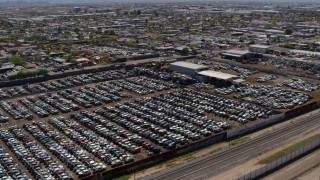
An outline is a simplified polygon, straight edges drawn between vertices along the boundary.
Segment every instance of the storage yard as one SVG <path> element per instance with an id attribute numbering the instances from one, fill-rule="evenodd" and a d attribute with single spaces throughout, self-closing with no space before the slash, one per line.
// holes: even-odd
<path id="1" fill-rule="evenodd" d="M 1 152 L 4 156 L 10 150 L 13 154 L 13 160 L 4 160 L 0 162 L 7 174 L 13 177 L 29 177 L 52 179 L 62 179 L 102 177 L 112 177 L 122 173 L 130 172 L 130 168 L 135 169 L 157 161 L 209 145 L 226 138 L 236 136 L 247 131 L 284 119 L 287 113 L 305 105 L 319 101 L 319 83 L 314 80 L 306 80 L 263 73 L 225 64 L 213 63 L 186 71 L 192 63 L 174 63 L 184 65 L 176 71 L 173 65 L 169 71 L 167 64 L 160 69 L 139 65 L 129 70 L 122 69 L 90 73 L 21 86 L 11 87 L 1 89 L 1 114 L 0 119 L 1 123 L 0 136 L 2 140 Z M 195 83 L 202 80 L 202 76 L 211 76 L 208 83 Z M 245 81 L 239 84 L 232 82 L 239 77 Z M 215 87 L 216 83 L 220 83 L 219 87 Z M 15 167 L 14 171 L 9 167 Z M 218 77 L 216 81 L 211 80 Z"/>

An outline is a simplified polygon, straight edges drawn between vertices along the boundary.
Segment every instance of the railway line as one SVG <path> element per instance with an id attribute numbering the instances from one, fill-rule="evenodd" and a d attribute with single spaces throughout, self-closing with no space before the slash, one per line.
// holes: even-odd
<path id="1" fill-rule="evenodd" d="M 209 178 L 218 173 L 231 166 L 242 162 L 251 157 L 257 156 L 259 154 L 293 137 L 312 129 L 316 128 L 320 126 L 320 113 L 318 113 L 310 116 L 306 117 L 301 120 L 266 134 L 259 137 L 233 147 L 222 152 L 202 157 L 203 158 L 196 159 L 186 163 L 143 178 L 145 180 L 155 180 L 159 179 L 164 180 L 192 179 L 205 179 Z"/>

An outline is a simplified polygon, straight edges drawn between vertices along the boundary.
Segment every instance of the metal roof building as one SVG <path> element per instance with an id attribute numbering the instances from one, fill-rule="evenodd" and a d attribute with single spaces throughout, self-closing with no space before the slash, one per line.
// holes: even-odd
<path id="1" fill-rule="evenodd" d="M 170 70 L 178 72 L 184 74 L 190 75 L 190 76 L 195 78 L 196 76 L 196 72 L 203 70 L 207 70 L 208 68 L 207 66 L 195 64 L 183 61 L 179 61 L 170 64 Z"/>
<path id="2" fill-rule="evenodd" d="M 264 45 L 254 44 L 249 46 L 249 50 L 252 52 L 259 53 L 267 53 L 269 51 L 270 47 L 271 46 Z"/>
<path id="3" fill-rule="evenodd" d="M 221 72 L 215 71 L 205 70 L 207 71 L 202 71 L 198 72 L 198 74 L 212 78 L 215 78 L 221 80 L 229 80 L 239 77 L 235 75 L 234 75 Z"/>
<path id="4" fill-rule="evenodd" d="M 234 80 L 235 80 L 239 77 L 236 75 L 230 74 L 217 71 L 205 70 L 206 71 L 201 71 L 196 74 L 202 77 L 198 79 L 202 82 L 203 82 L 211 84 L 215 84 L 215 86 L 219 87 L 224 86 L 224 87 L 232 84 Z"/>
<path id="5" fill-rule="evenodd" d="M 230 49 L 232 50 L 224 51 L 226 52 L 222 53 L 222 56 L 224 56 L 224 58 L 228 59 L 243 60 L 250 58 L 252 55 L 252 53 L 250 51 L 246 50 Z"/>
<path id="6" fill-rule="evenodd" d="M 170 66 L 177 66 L 186 68 L 191 69 L 197 70 L 209 68 L 207 66 L 195 64 L 193 63 L 183 61 L 179 61 L 177 62 L 171 63 Z"/>

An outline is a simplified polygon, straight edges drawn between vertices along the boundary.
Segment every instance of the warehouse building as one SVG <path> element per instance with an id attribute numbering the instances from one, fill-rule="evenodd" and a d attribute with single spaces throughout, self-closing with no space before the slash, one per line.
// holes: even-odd
<path id="1" fill-rule="evenodd" d="M 198 79 L 196 73 L 200 71 L 207 70 L 208 68 L 207 66 L 195 64 L 183 61 L 179 61 L 170 64 L 170 70 L 178 72 L 184 74 L 189 75 L 194 78 Z"/>
<path id="2" fill-rule="evenodd" d="M 249 46 L 249 51 L 256 53 L 262 53 L 264 54 L 269 52 L 270 50 L 270 46 L 262 45 L 254 44 Z"/>
<path id="3" fill-rule="evenodd" d="M 217 71 L 205 70 L 206 71 L 201 71 L 196 74 L 199 74 L 201 77 L 202 75 L 201 82 L 212 84 L 213 84 L 217 87 L 221 87 L 222 86 L 224 87 L 232 84 L 233 80 L 240 78 L 236 75 L 234 75 Z"/>
<path id="4" fill-rule="evenodd" d="M 252 53 L 250 51 L 246 50 L 241 50 L 233 49 L 231 50 L 225 51 L 225 52 L 221 54 L 223 58 L 233 60 L 241 61 L 246 60 L 252 57 Z"/>

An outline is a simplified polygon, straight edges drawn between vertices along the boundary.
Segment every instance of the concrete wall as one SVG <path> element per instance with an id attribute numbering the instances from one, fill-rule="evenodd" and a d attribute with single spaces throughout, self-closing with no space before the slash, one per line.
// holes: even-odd
<path id="1" fill-rule="evenodd" d="M 248 132 L 255 130 L 264 126 L 266 126 L 270 124 L 275 123 L 284 119 L 286 114 L 282 113 L 281 114 L 275 115 L 267 119 L 260 120 L 255 123 L 249 124 L 245 124 L 245 125 L 241 127 L 236 129 L 232 129 L 227 131 L 227 138 L 230 138 L 241 135 Z"/>
<path id="2" fill-rule="evenodd" d="M 313 110 L 317 108 L 318 107 L 319 107 L 318 103 L 320 102 L 318 101 L 313 101 L 315 102 L 311 102 L 299 107 L 293 109 L 286 112 L 285 114 L 285 118 L 291 118 L 302 114 Z"/>
<path id="3" fill-rule="evenodd" d="M 295 151 L 285 155 L 274 161 L 259 168 L 257 168 L 254 170 L 250 171 L 244 175 L 236 179 L 241 180 L 256 179 L 260 179 L 261 176 L 278 168 L 289 162 L 294 160 L 303 155 L 315 149 L 320 147 L 320 140 L 317 140 Z M 297 174 L 305 172 L 305 171 L 309 169 L 301 169 L 299 173 L 298 171 Z M 288 179 L 292 179 L 290 178 L 289 178 L 290 174 L 288 174 Z"/>
<path id="4" fill-rule="evenodd" d="M 117 176 L 120 176 L 126 174 L 132 173 L 144 168 L 149 167 L 156 164 L 173 158 L 178 156 L 179 155 L 186 153 L 205 147 L 209 146 L 226 138 L 226 132 L 223 132 L 206 138 L 196 142 L 180 147 L 177 148 L 171 151 L 164 152 L 160 154 L 137 161 L 126 165 L 103 172 L 99 173 L 94 176 L 98 179 L 104 180 L 107 179 L 112 179 Z"/>

